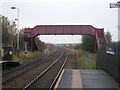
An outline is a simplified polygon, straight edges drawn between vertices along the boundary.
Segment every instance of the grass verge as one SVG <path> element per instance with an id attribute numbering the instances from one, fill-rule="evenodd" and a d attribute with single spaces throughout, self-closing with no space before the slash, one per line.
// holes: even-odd
<path id="1" fill-rule="evenodd" d="M 96 69 L 96 54 L 94 53 L 90 53 L 90 60 L 88 64 L 86 61 L 86 51 L 81 50 L 79 51 L 78 52 L 77 58 L 78 68 L 83 69 Z"/>
<path id="2" fill-rule="evenodd" d="M 33 58 L 43 55 L 45 53 L 37 52 L 27 52 L 27 54 L 23 53 L 25 52 L 21 52 L 20 51 L 19 56 L 13 55 L 13 57 L 12 61 L 16 61 L 21 63 L 19 64 L 23 64 L 23 63 L 27 61 L 25 60 L 27 60 L 31 61 Z"/>

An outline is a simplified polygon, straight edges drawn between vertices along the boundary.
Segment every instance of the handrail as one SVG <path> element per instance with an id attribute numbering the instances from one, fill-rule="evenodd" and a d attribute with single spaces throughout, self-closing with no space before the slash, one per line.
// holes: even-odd
<path id="1" fill-rule="evenodd" d="M 104 33 L 103 32 L 104 39 L 105 37 L 106 44 L 108 44 L 108 41 Z"/>
<path id="2" fill-rule="evenodd" d="M 98 46 L 99 49 L 100 47 L 100 43 L 98 38 L 97 31 L 95 34 Z"/>

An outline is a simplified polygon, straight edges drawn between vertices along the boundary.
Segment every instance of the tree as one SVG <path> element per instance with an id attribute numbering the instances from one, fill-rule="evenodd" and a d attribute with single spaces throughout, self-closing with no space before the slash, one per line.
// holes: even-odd
<path id="1" fill-rule="evenodd" d="M 9 45 L 14 46 L 16 43 L 16 38 L 15 40 L 16 36 L 16 32 L 15 34 L 16 26 L 15 22 L 10 23 L 10 22 L 7 17 L 0 15 L 0 19 L 2 27 L 2 43 L 7 46 Z"/>
<path id="2" fill-rule="evenodd" d="M 94 52 L 94 50 L 95 38 L 91 36 L 87 35 L 83 35 L 82 38 L 82 48 L 87 51 Z"/>
<path id="3" fill-rule="evenodd" d="M 112 36 L 110 32 L 108 30 L 105 34 L 108 41 L 108 43 L 112 43 Z"/>
<path id="4" fill-rule="evenodd" d="M 2 16 L 1 16 L 0 20 L 1 18 L 2 28 L 2 43 L 4 43 L 6 45 L 11 45 L 11 39 L 12 37 L 10 31 L 11 28 L 9 27 L 11 27 L 10 24 L 9 20 L 6 18 L 8 17 Z"/>
<path id="5" fill-rule="evenodd" d="M 76 44 L 74 47 L 74 49 L 81 49 L 82 48 L 82 44 Z"/>

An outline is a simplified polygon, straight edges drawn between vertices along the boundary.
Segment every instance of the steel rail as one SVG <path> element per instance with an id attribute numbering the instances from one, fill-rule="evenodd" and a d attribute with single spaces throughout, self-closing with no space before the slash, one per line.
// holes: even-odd
<path id="1" fill-rule="evenodd" d="M 55 85 L 56 85 L 56 83 L 64 67 L 67 61 L 68 57 L 68 53 L 67 52 L 67 57 L 66 57 L 64 62 L 63 63 L 63 64 L 60 69 L 54 80 L 49 89 L 49 90 L 53 90 Z"/>
<path id="2" fill-rule="evenodd" d="M 29 88 L 36 80 L 42 76 L 55 64 L 64 54 L 64 51 L 54 62 L 50 65 L 41 73 L 28 84 L 21 90 L 25 90 Z"/>
<path id="3" fill-rule="evenodd" d="M 9 74 L 14 72 L 15 71 L 19 70 L 30 65 L 34 63 L 34 64 L 38 64 L 36 65 L 34 65 L 34 66 L 29 68 L 29 69 L 23 71 L 17 74 L 12 77 L 8 78 L 8 79 L 4 81 L 3 80 L 1 84 L 5 84 L 6 83 L 14 78 L 16 78 L 16 77 L 21 75 L 26 72 L 27 72 L 33 68 L 39 65 L 42 61 L 38 60 L 36 62 L 30 63 L 22 67 L 20 67 L 10 72 L 6 73 L 3 77 L 5 77 L 5 75 L 9 75 Z M 44 59 L 40 59 L 44 61 L 45 61 L 58 53 L 62 52 L 61 51 L 61 50 L 57 52 L 52 55 L 51 55 L 48 57 Z M 40 63 L 38 63 L 38 62 L 39 62 Z"/>
<path id="4" fill-rule="evenodd" d="M 2 76 L 4 76 L 10 73 L 18 70 L 31 64 L 38 62 L 40 60 L 35 60 L 37 61 L 33 61 L 29 63 L 16 68 L 6 73 L 2 74 Z M 60 51 L 61 50 L 58 50 L 49 55 L 44 57 L 45 56 L 41 57 L 40 61 L 41 60 L 43 60 L 49 58 L 55 54 L 56 53 Z"/>

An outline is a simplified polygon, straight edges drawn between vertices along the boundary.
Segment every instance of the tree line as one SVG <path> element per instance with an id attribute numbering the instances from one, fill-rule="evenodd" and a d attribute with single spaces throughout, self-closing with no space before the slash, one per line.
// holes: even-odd
<path id="1" fill-rule="evenodd" d="M 18 33 L 19 35 L 19 50 L 22 51 L 24 51 L 25 44 L 24 37 L 24 28 L 20 29 L 19 32 L 19 34 L 18 31 L 16 27 L 17 26 L 15 21 L 11 22 L 9 20 L 7 17 L 0 15 L 1 26 L 3 27 L 1 27 L 2 33 L 2 46 L 6 46 L 4 47 L 8 46 L 12 46 L 14 51 L 16 51 L 17 47 L 17 35 Z M 38 45 L 39 51 L 41 51 L 42 52 L 45 48 L 45 43 L 43 42 L 38 38 L 36 38 L 37 43 L 38 41 Z"/>

